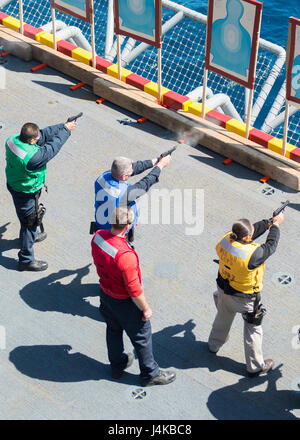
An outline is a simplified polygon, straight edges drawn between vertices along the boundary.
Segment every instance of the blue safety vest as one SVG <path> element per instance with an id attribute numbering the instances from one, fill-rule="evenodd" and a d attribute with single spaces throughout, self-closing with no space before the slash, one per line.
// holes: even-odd
<path id="1" fill-rule="evenodd" d="M 115 180 L 112 176 L 109 170 L 98 177 L 95 183 L 95 221 L 99 229 L 111 229 L 110 219 L 113 211 L 115 208 L 119 207 L 120 201 L 130 185 L 126 182 L 120 181 Z M 130 206 L 134 212 L 135 218 L 134 222 L 131 227 L 133 227 L 137 224 L 138 220 L 138 213 L 137 209 L 136 202 L 131 202 Z"/>

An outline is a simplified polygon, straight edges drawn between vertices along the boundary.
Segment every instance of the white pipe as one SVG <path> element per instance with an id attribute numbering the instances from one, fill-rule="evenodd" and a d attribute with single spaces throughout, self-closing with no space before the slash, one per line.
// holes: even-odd
<path id="1" fill-rule="evenodd" d="M 199 86 L 201 87 L 198 87 L 193 90 L 186 95 L 187 96 L 193 101 L 199 101 L 202 99 L 203 87 L 204 86 Z M 211 89 L 207 87 L 206 90 L 206 98 L 210 98 L 214 95 L 212 90 Z"/>
<path id="2" fill-rule="evenodd" d="M 206 105 L 224 113 L 242 122 L 242 119 L 239 114 L 235 108 L 228 95 L 224 94 L 218 94 L 214 95 L 211 89 L 207 87 L 206 92 L 206 99 L 207 97 Z M 202 100 L 203 87 L 201 86 L 190 92 L 186 95 L 193 101 L 198 101 Z"/>
<path id="3" fill-rule="evenodd" d="M 268 128 L 267 132 L 266 130 L 262 130 L 268 133 L 270 132 L 280 125 L 284 123 L 285 115 L 285 111 L 283 111 L 275 118 L 270 122 L 269 121 L 267 128 Z M 294 106 L 289 105 L 289 116 L 291 116 L 296 113 L 300 109 Z"/>
<path id="4" fill-rule="evenodd" d="M 68 26 L 67 24 L 60 20 L 55 20 L 55 25 L 56 31 L 58 31 L 62 29 L 67 28 Z M 40 27 L 44 30 L 44 31 L 48 33 L 52 33 L 52 25 L 53 27 L 52 21 Z"/>
<path id="5" fill-rule="evenodd" d="M 109 0 L 108 4 L 107 23 L 106 32 L 105 53 L 105 58 L 107 59 L 111 50 L 113 45 L 114 27 L 114 23 L 113 4 L 113 0 Z"/>
<path id="6" fill-rule="evenodd" d="M 175 12 L 181 12 L 187 17 L 200 22 L 204 24 L 206 24 L 207 20 L 206 16 L 198 12 L 192 10 L 169 0 L 162 0 L 162 6 L 167 9 L 169 9 Z"/>
<path id="7" fill-rule="evenodd" d="M 251 125 L 253 125 L 271 90 L 275 82 L 278 77 L 285 62 L 286 58 L 286 53 L 285 49 L 277 45 L 262 39 L 259 39 L 259 49 L 274 53 L 277 57 L 275 62 L 268 77 L 263 85 L 259 94 L 253 106 L 251 120 Z"/>
<path id="8" fill-rule="evenodd" d="M 114 61 L 114 60 L 117 55 L 118 48 L 117 37 L 109 53 L 106 57 L 106 59 L 112 62 Z M 120 49 L 125 39 L 125 36 L 121 35 L 120 34 L 119 39 Z"/>
<path id="9" fill-rule="evenodd" d="M 75 26 L 69 26 L 61 20 L 55 20 L 56 33 L 57 32 L 56 36 L 62 39 L 69 41 L 74 44 L 88 51 L 92 52 L 92 48 L 80 29 Z M 42 26 L 42 28 L 44 31 L 52 34 L 53 30 L 52 26 L 52 21 Z"/>
<path id="10" fill-rule="evenodd" d="M 60 20 L 55 20 L 56 31 L 58 32 L 63 29 L 68 28 L 68 25 L 62 21 Z M 40 27 L 44 30 L 44 31 L 49 33 L 53 33 L 53 27 L 52 22 L 50 22 Z M 76 42 L 71 38 L 69 38 L 68 41 L 73 44 L 76 45 Z"/>
<path id="11" fill-rule="evenodd" d="M 149 44 L 144 43 L 140 43 L 126 58 L 123 59 L 123 65 L 129 64 L 132 60 L 136 58 L 144 51 L 149 47 Z M 163 35 L 173 27 L 179 23 L 184 17 L 183 11 L 179 12 L 175 15 L 162 26 L 162 35 Z"/>
<path id="12" fill-rule="evenodd" d="M 268 114 L 266 118 L 262 127 L 262 131 L 268 133 L 273 129 L 272 125 L 272 121 L 277 117 L 280 112 L 280 111 L 284 104 L 286 96 L 286 82 L 285 80 Z"/>
<path id="13" fill-rule="evenodd" d="M 125 47 L 122 52 L 121 57 L 122 60 L 125 59 L 134 48 L 136 43 L 136 40 L 132 38 L 128 38 L 127 42 L 126 43 Z M 122 66 L 124 64 L 123 60 L 122 62 Z"/>
<path id="14" fill-rule="evenodd" d="M 71 26 L 61 30 L 57 33 L 57 37 L 66 40 L 73 38 L 75 42 L 75 44 L 84 49 L 90 52 L 92 52 L 92 48 L 80 29 L 74 26 Z"/>
<path id="15" fill-rule="evenodd" d="M 203 99 L 203 86 L 201 86 L 196 88 L 190 92 L 186 94 L 191 100 L 195 102 L 202 101 Z M 206 91 L 206 99 L 209 99 L 214 96 L 214 95 L 213 91 L 209 88 L 207 86 Z M 224 113 L 221 107 L 216 107 L 215 109 L 221 113 Z"/>
<path id="16" fill-rule="evenodd" d="M 207 106 L 212 108 L 215 109 L 220 106 L 226 115 L 230 116 L 239 121 L 243 121 L 241 117 L 235 108 L 228 95 L 221 93 L 215 95 L 207 100 L 206 103 Z"/>

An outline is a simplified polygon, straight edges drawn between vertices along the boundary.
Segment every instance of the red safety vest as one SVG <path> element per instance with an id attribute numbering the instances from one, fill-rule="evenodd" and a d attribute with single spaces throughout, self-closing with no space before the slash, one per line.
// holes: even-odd
<path id="1" fill-rule="evenodd" d="M 99 278 L 99 280 L 101 287 L 105 293 L 113 297 L 120 299 L 129 297 L 126 287 L 123 280 L 122 273 L 118 265 L 118 261 L 121 255 L 131 252 L 135 254 L 137 259 L 137 269 L 140 282 L 141 282 L 141 273 L 139 265 L 139 261 L 137 253 L 130 247 L 125 238 L 113 235 L 109 230 L 99 230 L 94 235 L 91 243 L 92 249 L 92 254 Z"/>

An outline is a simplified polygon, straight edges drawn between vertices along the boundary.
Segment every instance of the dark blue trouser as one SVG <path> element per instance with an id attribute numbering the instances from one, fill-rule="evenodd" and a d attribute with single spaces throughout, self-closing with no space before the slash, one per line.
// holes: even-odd
<path id="1" fill-rule="evenodd" d="M 37 233 L 37 227 L 28 227 L 26 224 L 26 218 L 34 213 L 36 209 L 35 200 L 35 194 L 31 193 L 15 192 L 11 187 L 7 186 L 12 196 L 16 211 L 17 215 L 21 225 L 20 232 L 20 250 L 18 254 L 19 262 L 26 264 L 35 261 L 34 254 L 33 246 Z"/>
<path id="2" fill-rule="evenodd" d="M 154 358 L 152 350 L 152 334 L 150 321 L 142 321 L 142 313 L 130 298 L 122 300 L 116 299 L 104 293 L 100 287 L 100 297 L 101 301 L 100 310 L 104 317 L 107 325 L 106 336 L 108 355 L 112 370 L 120 370 L 124 369 L 127 363 L 127 357 L 124 352 L 123 337 L 123 329 L 130 339 L 135 349 L 138 358 L 140 370 L 140 378 L 143 380 L 149 380 L 158 374 L 159 368 Z"/>

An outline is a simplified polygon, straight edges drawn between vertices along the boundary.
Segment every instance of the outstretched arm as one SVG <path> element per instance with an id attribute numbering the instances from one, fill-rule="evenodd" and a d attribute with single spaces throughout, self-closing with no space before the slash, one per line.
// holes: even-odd
<path id="1" fill-rule="evenodd" d="M 155 166 L 148 174 L 139 181 L 129 187 L 119 203 L 121 204 L 125 204 L 129 205 L 147 192 L 153 184 L 158 183 L 160 174 L 161 171 L 159 167 Z"/>
<path id="2" fill-rule="evenodd" d="M 280 212 L 279 216 L 273 217 L 273 223 L 270 229 L 265 243 L 260 246 L 255 250 L 250 259 L 248 265 L 248 269 L 252 270 L 256 268 L 260 265 L 264 263 L 276 250 L 279 241 L 280 235 L 280 231 L 279 227 L 282 222 L 284 218 L 284 214 Z M 267 220 L 263 221 L 266 222 Z M 254 227 L 255 230 L 255 224 Z M 258 222 L 261 223 L 263 222 Z M 253 236 L 254 238 L 254 233 Z"/>
<path id="3" fill-rule="evenodd" d="M 262 235 L 268 230 L 269 226 L 269 222 L 267 219 L 263 219 L 265 220 L 262 220 L 253 224 L 254 230 L 252 238 L 254 240 Z"/>
<path id="4" fill-rule="evenodd" d="M 70 122 L 72 123 L 59 124 L 55 126 L 48 127 L 45 129 L 40 131 L 41 133 L 40 139 L 38 140 L 37 145 L 42 145 L 34 156 L 30 160 L 27 165 L 28 170 L 37 170 L 45 165 L 59 152 L 61 148 L 70 136 L 71 132 L 76 126 L 76 122 Z"/>
<path id="5" fill-rule="evenodd" d="M 141 173 L 148 169 L 152 168 L 157 162 L 157 159 L 151 159 L 153 160 L 137 161 L 132 164 L 132 166 L 133 170 L 131 175 L 133 176 Z"/>
<path id="6" fill-rule="evenodd" d="M 159 181 L 160 172 L 164 168 L 170 163 L 171 157 L 170 155 L 164 157 L 157 162 L 157 159 L 152 160 L 153 163 L 158 162 L 151 171 L 143 178 L 138 182 L 128 188 L 121 201 L 120 200 L 120 204 L 125 204 L 129 205 L 135 201 L 149 190 L 151 186 Z"/>
<path id="7" fill-rule="evenodd" d="M 37 145 L 41 147 L 45 145 L 44 144 L 52 139 L 55 135 L 57 135 L 64 126 L 64 125 L 65 124 L 62 123 L 58 124 L 46 127 L 45 128 L 40 130 L 40 136 L 38 142 L 37 140 Z"/>

